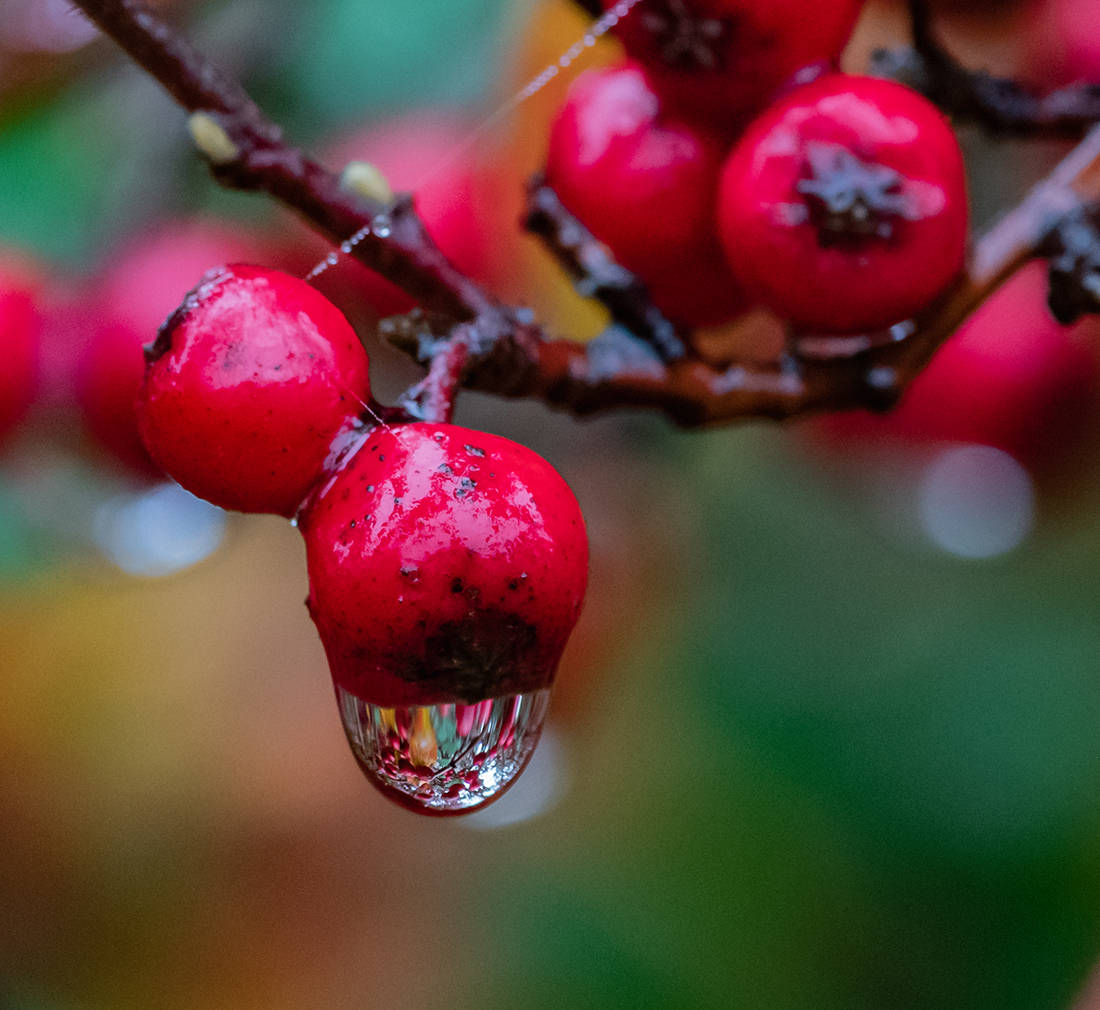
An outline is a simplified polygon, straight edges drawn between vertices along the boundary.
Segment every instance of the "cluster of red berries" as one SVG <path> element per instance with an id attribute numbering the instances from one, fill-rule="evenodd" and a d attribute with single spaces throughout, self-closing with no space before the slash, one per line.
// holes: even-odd
<path id="1" fill-rule="evenodd" d="M 967 204 L 963 161 L 954 133 L 941 113 L 921 95 L 895 82 L 839 73 L 833 69 L 859 14 L 859 0 L 760 3 L 753 0 L 644 0 L 615 27 L 633 61 L 582 76 L 574 84 L 551 132 L 546 176 L 566 207 L 648 285 L 653 302 L 673 319 L 691 327 L 724 323 L 753 303 L 763 304 L 804 332 L 846 334 L 885 329 L 923 310 L 962 268 L 967 236 Z"/>
<path id="2" fill-rule="evenodd" d="M 443 423 L 364 424 L 370 397 L 367 355 L 345 317 L 312 286 L 278 271 L 239 265 L 210 271 L 163 326 L 151 348 L 137 413 L 142 434 L 154 461 L 188 490 L 226 508 L 295 517 L 306 542 L 310 586 L 308 606 L 324 646 L 354 751 L 373 781 L 401 803 L 440 814 L 466 809 L 493 797 L 517 774 L 534 746 L 545 704 L 530 701 L 548 688 L 583 601 L 588 559 L 586 531 L 575 497 L 555 469 L 531 451 L 505 439 Z"/>

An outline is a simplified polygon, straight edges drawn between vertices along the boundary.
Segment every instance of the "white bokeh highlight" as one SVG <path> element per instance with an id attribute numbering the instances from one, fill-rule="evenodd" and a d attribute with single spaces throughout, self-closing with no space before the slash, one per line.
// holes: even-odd
<path id="1" fill-rule="evenodd" d="M 226 516 L 223 510 L 193 495 L 174 483 L 159 485 L 144 493 L 117 496 L 100 507 L 95 516 L 93 534 L 97 546 L 110 561 L 129 574 L 148 577 L 168 575 L 197 563 L 216 551 L 225 538 Z"/>
<path id="2" fill-rule="evenodd" d="M 1024 467 L 1007 452 L 985 445 L 964 444 L 944 447 L 928 462 L 921 473 L 918 491 L 920 524 L 925 535 L 942 550 L 962 558 L 983 559 L 1005 554 L 1024 542 L 1034 523 L 1035 497 L 1031 479 Z"/>

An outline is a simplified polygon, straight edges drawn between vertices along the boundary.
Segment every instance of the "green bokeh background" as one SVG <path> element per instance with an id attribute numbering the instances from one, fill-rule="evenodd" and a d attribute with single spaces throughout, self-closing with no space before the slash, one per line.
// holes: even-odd
<path id="1" fill-rule="evenodd" d="M 815 450 L 804 429 L 759 425 L 688 434 L 641 414 L 576 422 L 535 406 L 468 396 L 457 420 L 522 440 L 551 459 L 574 485 L 591 526 L 594 562 L 588 657 L 575 654 L 552 722 L 568 753 L 571 789 L 541 818 L 490 832 L 415 818 L 376 797 L 358 775 L 343 743 L 322 656 L 305 613 L 303 554 L 295 532 L 277 519 L 240 519 L 220 555 L 170 580 L 129 580 L 92 563 L 34 507 L 24 465 L 0 464 L 0 854 L 0 1007 L 25 1010 L 143 1007 L 750 1008 L 754 1010 L 1052 1010 L 1070 1005 L 1100 946 L 1100 485 L 1089 460 L 1072 491 L 1043 495 L 1031 540 L 1004 558 L 966 562 L 901 537 L 882 522 L 859 464 Z M 0 89 L 0 240 L 43 258 L 59 275 L 91 274 L 139 229 L 164 216 L 203 212 L 251 223 L 273 219 L 259 198 L 218 192 L 186 146 L 183 115 L 101 42 L 24 86 Z M 244 1 L 170 10 L 243 77 L 264 106 L 307 146 L 373 117 L 427 104 L 492 109 L 530 37 L 534 0 Z M 95 474 L 71 459 L 59 480 L 69 492 L 95 496 Z M 1025 185 L 1029 159 L 993 148 L 977 152 L 987 173 L 1009 163 Z"/>

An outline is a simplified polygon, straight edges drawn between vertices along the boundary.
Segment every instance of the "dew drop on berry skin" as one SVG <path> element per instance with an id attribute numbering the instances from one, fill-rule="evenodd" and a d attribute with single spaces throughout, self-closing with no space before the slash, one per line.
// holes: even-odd
<path id="1" fill-rule="evenodd" d="M 474 704 L 447 704 L 385 708 L 364 701 L 338 685 L 336 691 L 342 722 L 356 760 L 373 785 L 394 802 L 421 814 L 441 816 L 469 813 L 499 797 L 520 774 L 534 751 L 549 707 L 550 689 L 545 689 L 490 699 Z"/>

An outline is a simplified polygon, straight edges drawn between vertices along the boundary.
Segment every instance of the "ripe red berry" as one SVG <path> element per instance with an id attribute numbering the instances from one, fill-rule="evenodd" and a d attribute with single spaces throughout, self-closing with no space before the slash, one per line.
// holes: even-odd
<path id="1" fill-rule="evenodd" d="M 669 315 L 689 325 L 702 326 L 723 322 L 747 307 L 744 293 L 724 261 L 715 230 L 714 209 L 722 150 L 715 139 L 699 129 L 660 115 L 660 103 L 640 66 L 630 65 L 584 73 L 574 82 L 551 130 L 545 178 L 565 205 L 599 239 L 611 248 L 620 262 L 646 280 L 655 304 Z"/>
<path id="2" fill-rule="evenodd" d="M 128 249 L 99 281 L 99 296 L 91 306 L 87 338 L 76 377 L 76 393 L 88 431 L 112 456 L 137 475 L 156 477 L 162 472 L 152 461 L 138 430 L 136 404 L 145 369 L 143 346 L 152 341 L 158 327 L 179 304 L 198 277 L 214 266 L 248 258 L 250 243 L 212 224 L 175 222 L 165 226 Z"/>
<path id="3" fill-rule="evenodd" d="M 314 483 L 319 480 L 334 437 L 352 426 L 369 395 L 368 359 L 354 331 L 336 308 L 307 283 L 281 272 L 253 266 L 236 265 L 209 272 L 162 328 L 152 349 L 137 411 L 141 433 L 154 460 L 186 489 L 220 506 L 247 512 L 271 512 L 292 517 Z"/>
<path id="4" fill-rule="evenodd" d="M 846 44 L 862 6 L 862 0 L 721 0 L 643 0 L 613 28 L 629 54 L 646 65 L 656 92 L 683 113 L 714 123 L 743 124 L 760 110 L 787 80 L 805 66 L 822 61 L 835 62 Z M 605 11 L 613 7 L 618 0 L 602 0 Z"/>
<path id="5" fill-rule="evenodd" d="M 987 444 L 1005 450 L 1033 470 L 1062 467 L 1074 457 L 1089 434 L 1100 387 L 1100 374 L 1094 342 L 1097 332 L 1095 320 L 1088 318 L 1069 328 L 1058 325 L 1045 305 L 1047 282 L 1045 264 L 1037 262 L 1026 266 L 971 317 L 958 333 L 945 344 L 904 396 L 893 423 L 906 436 Z"/>
<path id="6" fill-rule="evenodd" d="M 734 150 L 723 171 L 719 196 L 719 230 L 730 264 L 749 292 L 802 330 L 823 333 L 856 333 L 883 329 L 922 310 L 942 291 L 963 265 L 967 233 L 967 207 L 964 171 L 959 145 L 946 119 L 921 95 L 895 82 L 835 73 L 795 91 L 756 120 Z"/>
<path id="7" fill-rule="evenodd" d="M 580 613 L 587 579 L 588 553 L 584 521 L 570 488 L 549 464 L 526 448 L 503 438 L 446 424 L 418 423 L 372 430 L 336 475 L 309 500 L 299 519 L 306 544 L 310 584 L 308 604 L 327 655 L 347 732 L 358 760 L 373 782 L 400 802 L 439 813 L 455 812 L 490 799 L 520 771 L 536 740 L 549 688 L 567 639 Z"/>
<path id="8" fill-rule="evenodd" d="M 1037 476 L 1056 476 L 1087 457 L 1081 451 L 1095 431 L 1096 399 L 1100 391 L 1096 320 L 1087 317 L 1069 328 L 1058 325 L 1045 306 L 1046 272 L 1044 263 L 1036 262 L 1024 268 L 995 293 L 941 349 L 908 389 L 895 411 L 881 417 L 857 412 L 820 419 L 816 426 L 834 440 L 918 443 L 952 441 L 990 445 L 1010 453 Z"/>
<path id="9" fill-rule="evenodd" d="M 503 181 L 501 166 L 495 161 L 475 159 L 469 146 L 463 144 L 476 124 L 456 114 L 422 113 L 375 124 L 336 143 L 326 159 L 336 166 L 351 161 L 366 161 L 378 168 L 395 193 L 413 192 L 418 215 L 437 246 L 464 274 L 497 290 L 515 273 L 517 258 L 517 232 L 515 224 L 521 210 L 521 189 L 513 180 Z M 365 299 L 379 316 L 408 312 L 416 302 L 390 281 L 350 257 L 342 257 L 335 269 L 327 272 L 320 284 Z M 312 245 L 316 258 L 322 258 L 326 251 Z"/>
<path id="10" fill-rule="evenodd" d="M 0 265 L 0 437 L 4 436 L 23 418 L 33 399 L 37 383 L 41 318 L 31 278 L 18 268 L 13 269 Z"/>

